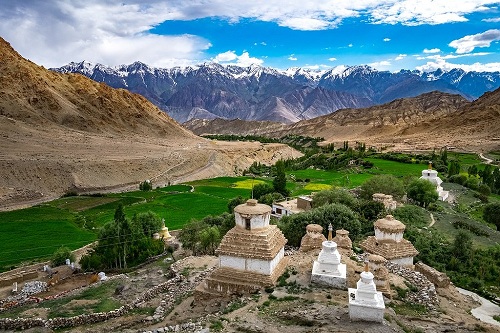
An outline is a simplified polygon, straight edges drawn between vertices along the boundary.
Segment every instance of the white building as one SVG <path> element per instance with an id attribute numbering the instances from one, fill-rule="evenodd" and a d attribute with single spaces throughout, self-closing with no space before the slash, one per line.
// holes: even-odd
<path id="1" fill-rule="evenodd" d="M 441 185 L 442 181 L 438 176 L 438 172 L 437 171 L 432 169 L 432 163 L 429 163 L 428 169 L 422 171 L 422 175 L 419 179 L 424 179 L 429 181 L 434 185 L 436 186 L 436 190 L 441 201 L 446 201 L 448 197 L 449 193 L 448 191 L 444 191 Z"/>
<path id="2" fill-rule="evenodd" d="M 312 209 L 312 202 L 313 200 L 311 196 L 305 196 L 300 196 L 296 198 L 293 198 L 278 202 L 273 203 L 272 208 L 272 216 L 278 218 L 298 213 Z"/>

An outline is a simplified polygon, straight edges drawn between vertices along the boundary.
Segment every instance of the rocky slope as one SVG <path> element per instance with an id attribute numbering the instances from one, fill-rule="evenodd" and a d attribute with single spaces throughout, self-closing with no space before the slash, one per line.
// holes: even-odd
<path id="1" fill-rule="evenodd" d="M 140 62 L 111 68 L 100 64 L 95 65 L 87 62 L 69 64 L 53 70 L 64 73 L 80 73 L 99 82 L 104 82 L 113 87 L 126 89 L 143 95 L 179 122 L 184 122 L 194 119 L 212 119 L 217 118 L 268 121 L 291 123 L 324 115 L 346 108 L 361 108 L 386 103 L 398 98 L 411 97 L 436 90 L 461 95 L 472 100 L 483 94 L 500 86 L 500 72 L 490 73 L 465 72 L 459 69 L 448 71 L 423 72 L 404 70 L 394 73 L 376 70 L 368 66 L 339 66 L 326 71 L 317 71 L 300 68 L 293 68 L 283 71 L 253 65 L 249 67 L 225 66 L 214 63 L 207 63 L 194 67 L 162 69 L 150 67 Z"/>
<path id="2" fill-rule="evenodd" d="M 436 147 L 451 146 L 467 150 L 481 150 L 498 149 L 500 142 L 500 88 L 495 91 L 487 93 L 472 103 L 460 96 L 439 92 L 426 93 L 413 98 L 399 99 L 389 103 L 364 109 L 346 109 L 327 115 L 285 126 L 279 126 L 275 124 L 253 123 L 231 123 L 217 120 L 184 123 L 186 127 L 202 133 L 241 134 L 257 134 L 278 137 L 290 134 L 294 134 L 325 138 L 326 142 L 361 141 L 377 146 L 392 147 L 396 149 L 432 149 Z"/>
<path id="3" fill-rule="evenodd" d="M 23 58 L 13 50 L 7 42 L 0 38 L 0 135 L 0 209 L 17 205 L 22 202 L 33 203 L 50 199 L 69 191 L 85 192 L 123 189 L 127 187 L 136 188 L 137 184 L 145 179 L 152 179 L 156 185 L 237 173 L 257 159 L 267 164 L 276 160 L 280 154 L 297 154 L 279 145 L 218 143 L 202 139 L 185 129 L 142 96 L 123 89 L 114 89 L 78 74 L 62 74 L 47 70 Z"/>

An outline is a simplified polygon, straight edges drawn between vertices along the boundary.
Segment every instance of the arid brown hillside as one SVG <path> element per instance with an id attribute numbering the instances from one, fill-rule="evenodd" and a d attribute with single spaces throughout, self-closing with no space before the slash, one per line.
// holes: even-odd
<path id="1" fill-rule="evenodd" d="M 137 183 L 149 178 L 157 185 L 238 173 L 255 161 L 270 163 L 284 155 L 299 154 L 281 145 L 263 145 L 256 143 L 235 144 L 202 139 L 185 129 L 140 95 L 130 93 L 122 89 L 114 89 L 77 74 L 60 74 L 49 71 L 21 57 L 7 42 L 0 38 L 0 174 L 0 210 L 24 203 L 34 203 L 56 197 L 68 191 L 86 192 L 137 188 Z"/>
<path id="2" fill-rule="evenodd" d="M 294 134 L 325 138 L 326 142 L 361 141 L 371 145 L 388 147 L 399 150 L 431 149 L 446 146 L 452 146 L 460 149 L 477 151 L 498 149 L 500 145 L 500 89 L 486 94 L 476 101 L 471 103 L 460 96 L 435 91 L 411 98 L 399 99 L 386 104 L 363 109 L 344 109 L 328 115 L 295 123 L 281 128 L 273 124 L 266 129 L 262 123 L 242 124 L 231 126 L 226 122 L 232 133 L 239 129 L 241 134 L 258 134 L 278 137 L 290 134 Z M 213 120 L 206 123 L 198 123 L 196 129 L 197 133 L 227 133 L 229 129 L 223 129 L 222 125 Z"/>
<path id="3" fill-rule="evenodd" d="M 266 134 L 275 131 L 281 131 L 287 127 L 285 124 L 281 123 L 265 121 L 248 121 L 237 119 L 229 120 L 218 118 L 210 120 L 204 119 L 192 119 L 182 125 L 197 135 L 214 134 L 241 135 L 257 135 Z"/>

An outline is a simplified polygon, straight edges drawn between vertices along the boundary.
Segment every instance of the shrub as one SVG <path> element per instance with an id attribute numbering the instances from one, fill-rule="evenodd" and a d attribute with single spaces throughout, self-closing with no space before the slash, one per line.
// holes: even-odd
<path id="1" fill-rule="evenodd" d="M 488 204 L 484 207 L 483 216 L 484 220 L 489 223 L 494 224 L 497 228 L 497 230 L 500 230 L 500 202 L 495 202 L 497 203 L 492 203 Z"/>
<path id="2" fill-rule="evenodd" d="M 75 261 L 75 256 L 72 252 L 68 247 L 61 247 L 55 251 L 51 259 L 51 263 L 53 266 L 57 266 L 64 265 L 66 261 L 66 259 L 70 259 L 71 263 Z"/>
<path id="3" fill-rule="evenodd" d="M 409 184 L 407 194 L 408 198 L 413 200 L 423 207 L 427 206 L 431 203 L 436 201 L 439 197 L 434 184 L 427 180 L 423 179 L 417 179 Z"/>
<path id="4" fill-rule="evenodd" d="M 386 194 L 391 195 L 397 200 L 401 199 L 405 193 L 403 183 L 393 175 L 378 175 L 371 178 L 361 185 L 360 197 L 367 200 L 371 200 L 374 193 L 382 193 Z"/>

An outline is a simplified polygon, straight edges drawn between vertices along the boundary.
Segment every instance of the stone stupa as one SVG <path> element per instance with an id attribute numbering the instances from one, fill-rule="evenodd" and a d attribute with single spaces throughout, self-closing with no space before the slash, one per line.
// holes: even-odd
<path id="1" fill-rule="evenodd" d="M 360 247 L 366 252 L 379 255 L 391 262 L 409 267 L 413 267 L 413 258 L 419 253 L 415 248 L 411 242 L 403 238 L 403 234 L 406 226 L 391 215 L 387 215 L 385 218 L 377 220 L 374 224 L 375 236 L 370 236 L 360 243 Z"/>
<path id="2" fill-rule="evenodd" d="M 318 259 L 314 261 L 311 278 L 311 282 L 325 285 L 340 289 L 346 289 L 346 264 L 341 263 L 341 256 L 337 248 L 337 244 L 332 239 L 332 234 L 333 228 L 331 224 L 329 226 L 328 240 L 322 243 L 322 249 L 318 256 Z"/>
<path id="3" fill-rule="evenodd" d="M 315 224 L 310 224 L 306 226 L 306 233 L 301 240 L 300 251 L 305 252 L 315 249 L 321 248 L 323 242 L 327 240 L 326 237 L 322 234 L 323 228 L 321 225 Z"/>
<path id="4" fill-rule="evenodd" d="M 279 276 L 283 275 L 289 259 L 284 257 L 284 246 L 287 240 L 277 226 L 269 224 L 271 212 L 271 206 L 260 204 L 254 199 L 249 199 L 246 203 L 239 205 L 234 209 L 236 225 L 224 236 L 216 252 L 219 256 L 219 265 L 206 280 L 196 289 L 195 297 L 199 298 L 215 296 L 223 296 L 232 294 L 251 293 L 263 287 L 274 285 Z"/>
<path id="5" fill-rule="evenodd" d="M 349 300 L 349 315 L 351 320 L 359 320 L 366 321 L 383 322 L 383 317 L 385 309 L 385 306 L 382 293 L 377 291 L 374 281 L 374 275 L 369 271 L 368 262 L 365 262 L 365 270 L 360 274 L 360 278 L 357 283 L 357 288 L 348 288 Z"/>

